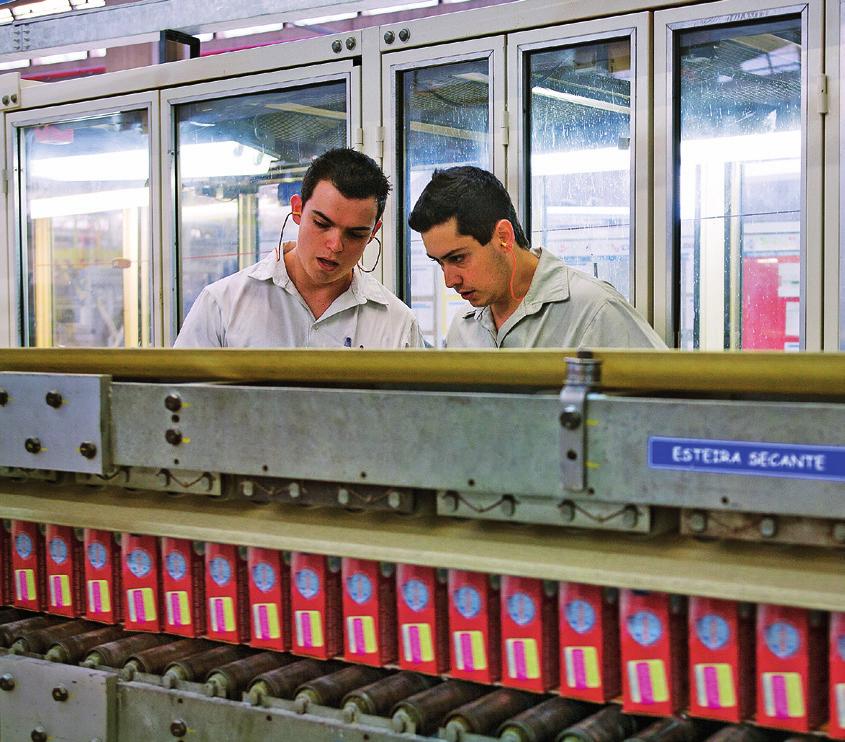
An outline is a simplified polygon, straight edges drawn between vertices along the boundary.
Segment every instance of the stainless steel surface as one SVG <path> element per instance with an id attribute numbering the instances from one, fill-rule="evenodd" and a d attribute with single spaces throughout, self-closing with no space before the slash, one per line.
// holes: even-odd
<path id="1" fill-rule="evenodd" d="M 100 375 L 78 375 L 0 372 L 0 387 L 7 395 L 7 400 L 0 407 L 0 462 L 1 466 L 103 474 L 111 465 L 110 441 L 108 425 L 109 415 L 109 377 Z"/>
<path id="2" fill-rule="evenodd" d="M 4 740 L 29 740 L 34 729 L 42 728 L 49 739 L 58 742 L 74 742 L 98 739 L 104 742 L 116 739 L 116 704 L 117 677 L 114 673 L 53 663 L 37 659 L 10 655 L 0 655 L 0 675 L 10 674 L 16 683 L 11 691 L 0 693 L 0 737 Z"/>

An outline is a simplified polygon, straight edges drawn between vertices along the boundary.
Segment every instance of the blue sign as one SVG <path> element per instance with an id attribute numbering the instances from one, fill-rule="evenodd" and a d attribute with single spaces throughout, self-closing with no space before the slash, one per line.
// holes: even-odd
<path id="1" fill-rule="evenodd" d="M 839 446 L 809 445 L 679 438 L 652 436 L 648 438 L 648 466 L 653 469 L 666 469 L 705 473 L 728 474 L 836 481 L 845 483 L 845 447 Z"/>

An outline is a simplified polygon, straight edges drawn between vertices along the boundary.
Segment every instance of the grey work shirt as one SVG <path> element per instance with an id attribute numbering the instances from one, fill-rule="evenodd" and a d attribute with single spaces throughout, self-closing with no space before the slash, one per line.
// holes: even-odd
<path id="1" fill-rule="evenodd" d="M 446 346 L 450 348 L 520 348 L 553 347 L 573 348 L 586 347 L 666 348 L 665 344 L 654 330 L 611 285 L 568 267 L 558 258 L 547 251 L 537 250 L 539 261 L 527 293 L 515 311 L 497 331 L 490 307 L 476 308 L 459 314 L 454 318 L 447 335 Z"/>
<path id="2" fill-rule="evenodd" d="M 247 348 L 292 347 L 416 348 L 425 346 L 415 316 L 409 308 L 375 279 L 355 268 L 350 288 L 336 298 L 319 319 L 315 317 L 288 275 L 284 260 L 277 261 L 273 252 L 252 266 L 212 283 L 204 288 L 190 310 L 173 347 L 180 348 L 217 347 Z"/>

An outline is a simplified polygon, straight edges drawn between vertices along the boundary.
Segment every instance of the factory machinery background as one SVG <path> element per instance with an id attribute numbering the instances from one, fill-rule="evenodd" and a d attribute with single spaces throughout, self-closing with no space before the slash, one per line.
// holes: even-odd
<path id="1" fill-rule="evenodd" d="M 845 514 L 842 510 L 845 368 L 841 355 L 601 352 L 565 359 L 561 352 L 6 350 L 0 356 L 0 437 L 3 603 L 0 613 L 0 732 L 4 740 L 399 740 L 437 737 L 455 741 L 786 740 L 813 734 L 845 739 Z"/>

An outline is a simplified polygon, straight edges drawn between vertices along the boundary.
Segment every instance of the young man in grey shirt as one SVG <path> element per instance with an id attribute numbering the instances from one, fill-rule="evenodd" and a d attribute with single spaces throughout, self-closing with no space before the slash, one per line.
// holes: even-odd
<path id="1" fill-rule="evenodd" d="M 474 309 L 457 314 L 448 332 L 446 342 L 448 348 L 609 347 L 666 348 L 665 344 L 653 329 L 611 285 L 570 268 L 545 249 L 531 250 L 506 189 L 491 173 L 475 167 L 463 166 L 436 171 L 415 205 L 408 222 L 411 228 L 421 233 L 428 256 L 442 267 L 446 286 L 455 289 Z"/>

